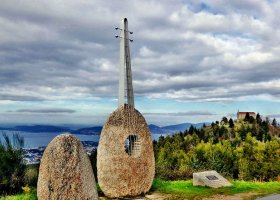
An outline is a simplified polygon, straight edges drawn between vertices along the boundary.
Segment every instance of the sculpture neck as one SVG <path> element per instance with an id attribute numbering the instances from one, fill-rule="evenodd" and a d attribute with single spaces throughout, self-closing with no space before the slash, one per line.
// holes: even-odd
<path id="1" fill-rule="evenodd" d="M 132 81 L 131 62 L 130 56 L 129 39 L 128 22 L 126 18 L 122 20 L 120 30 L 121 30 L 120 39 L 120 67 L 119 88 L 119 107 L 124 105 L 127 104 L 130 106 L 134 107 L 134 98 Z"/>

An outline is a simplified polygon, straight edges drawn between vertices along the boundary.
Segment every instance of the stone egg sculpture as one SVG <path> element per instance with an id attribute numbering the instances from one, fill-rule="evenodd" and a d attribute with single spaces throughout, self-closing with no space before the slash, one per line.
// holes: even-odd
<path id="1" fill-rule="evenodd" d="M 95 180 L 91 164 L 87 154 L 86 154 L 80 141 L 74 136 L 70 134 L 61 134 L 53 139 L 48 145 L 44 152 L 40 165 L 38 181 L 37 188 L 37 195 L 39 200 L 97 200 L 98 197 Z"/>
<path id="2" fill-rule="evenodd" d="M 116 198 L 126 196 L 136 196 L 147 192 L 151 187 L 155 172 L 155 163 L 152 140 L 149 128 L 144 118 L 139 111 L 134 108 L 134 97 L 133 93 L 129 46 L 129 40 L 128 35 L 130 32 L 127 27 L 127 20 L 126 18 L 122 21 L 120 31 L 121 31 L 120 40 L 120 69 L 119 92 L 119 104 L 118 109 L 111 114 L 103 127 L 98 147 L 97 156 L 97 170 L 98 182 L 102 190 L 107 197 Z"/>

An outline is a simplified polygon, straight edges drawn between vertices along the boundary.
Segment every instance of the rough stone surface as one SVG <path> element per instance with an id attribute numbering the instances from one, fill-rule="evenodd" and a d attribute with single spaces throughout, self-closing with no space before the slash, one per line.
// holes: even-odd
<path id="1" fill-rule="evenodd" d="M 143 193 L 146 193 L 151 187 L 155 172 L 155 163 L 152 140 L 150 131 L 144 118 L 139 111 L 127 105 L 119 108 L 110 115 L 102 130 L 97 153 L 97 171 L 99 184 L 102 190 L 107 197 L 113 198 L 127 196 L 136 196 Z M 140 152 L 135 156 L 126 154 L 124 143 L 126 139 L 129 135 L 137 135 L 140 139 Z"/>
<path id="2" fill-rule="evenodd" d="M 90 162 L 88 157 L 84 150 L 82 145 L 80 141 L 74 136 L 70 134 L 61 134 L 53 139 L 49 144 L 44 152 L 40 165 L 37 190 L 37 195 L 39 200 L 94 200 L 98 198 L 96 187 L 95 180 Z"/>
<path id="3" fill-rule="evenodd" d="M 196 186 L 206 186 L 214 188 L 216 188 L 230 186 L 232 185 L 228 180 L 223 177 L 218 173 L 215 171 L 205 171 L 203 172 L 193 173 L 193 185 Z M 214 176 L 218 179 L 214 180 L 210 180 L 206 177 L 210 177 L 208 176 Z"/>

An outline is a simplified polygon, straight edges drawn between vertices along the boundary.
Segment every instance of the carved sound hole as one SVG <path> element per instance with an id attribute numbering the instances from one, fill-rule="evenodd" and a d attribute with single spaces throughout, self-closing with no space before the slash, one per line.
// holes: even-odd
<path id="1" fill-rule="evenodd" d="M 125 150 L 127 154 L 131 156 L 136 157 L 140 155 L 141 147 L 141 143 L 140 136 L 136 135 L 129 135 L 125 141 L 124 144 Z"/>

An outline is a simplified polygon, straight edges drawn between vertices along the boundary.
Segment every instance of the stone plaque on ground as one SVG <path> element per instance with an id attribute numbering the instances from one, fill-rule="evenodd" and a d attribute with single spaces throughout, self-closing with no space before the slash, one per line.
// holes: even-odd
<path id="1" fill-rule="evenodd" d="M 205 171 L 203 172 L 193 173 L 193 185 L 196 186 L 207 186 L 209 187 L 216 188 L 230 186 L 232 185 L 228 180 L 223 177 L 218 173 L 215 171 Z"/>
<path id="2" fill-rule="evenodd" d="M 46 149 L 43 155 L 40 165 L 37 190 L 38 199 L 41 200 L 97 200 L 98 196 L 96 188 L 95 180 L 92 168 L 88 156 L 85 152 L 81 143 L 76 137 L 70 134 L 61 134 L 53 139 L 49 144 Z"/>

